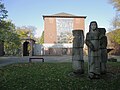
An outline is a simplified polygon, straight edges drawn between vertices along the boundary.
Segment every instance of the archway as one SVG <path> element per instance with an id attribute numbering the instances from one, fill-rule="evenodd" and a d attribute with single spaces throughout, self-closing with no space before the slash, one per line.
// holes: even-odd
<path id="1" fill-rule="evenodd" d="M 29 56 L 29 42 L 27 41 L 26 40 L 23 44 L 23 56 Z"/>

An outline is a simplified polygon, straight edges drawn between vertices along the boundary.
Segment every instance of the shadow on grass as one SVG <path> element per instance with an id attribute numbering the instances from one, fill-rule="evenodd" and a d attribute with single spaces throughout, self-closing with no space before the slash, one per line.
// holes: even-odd
<path id="1" fill-rule="evenodd" d="M 85 72 L 83 75 L 77 76 L 70 76 L 69 74 L 73 71 L 72 68 L 72 63 L 27 63 L 21 64 L 21 63 L 19 64 L 14 64 L 3 67 L 0 70 L 0 90 L 119 90 L 120 86 L 120 63 L 108 63 L 107 68 L 108 66 L 108 72 L 106 75 L 102 75 L 101 78 L 102 79 L 98 79 L 90 80 L 87 75 L 88 75 L 87 70 L 87 63 L 85 63 Z"/>

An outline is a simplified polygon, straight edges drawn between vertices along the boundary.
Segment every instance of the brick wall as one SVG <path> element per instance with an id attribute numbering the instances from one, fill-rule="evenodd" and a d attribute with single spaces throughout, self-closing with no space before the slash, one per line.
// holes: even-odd
<path id="1" fill-rule="evenodd" d="M 57 35 L 56 28 L 56 18 L 44 18 L 44 43 L 55 43 L 56 41 L 57 36 L 55 35 Z"/>
<path id="2" fill-rule="evenodd" d="M 44 43 L 49 43 L 47 44 L 52 43 L 56 43 L 57 39 L 57 35 L 56 26 L 56 18 L 54 17 L 45 17 L 44 20 Z M 73 23 L 73 30 L 80 29 L 84 30 L 85 28 L 85 18 L 74 18 Z"/>
<path id="3" fill-rule="evenodd" d="M 79 29 L 84 30 L 85 28 L 85 19 L 83 18 L 74 18 L 74 22 L 73 27 L 74 30 Z"/>

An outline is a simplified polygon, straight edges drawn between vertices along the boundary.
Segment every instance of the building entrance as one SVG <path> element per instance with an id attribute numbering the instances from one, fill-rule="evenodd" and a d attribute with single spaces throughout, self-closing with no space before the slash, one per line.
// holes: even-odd
<path id="1" fill-rule="evenodd" d="M 29 45 L 30 47 L 29 42 L 25 41 L 23 44 L 23 56 L 29 56 Z"/>

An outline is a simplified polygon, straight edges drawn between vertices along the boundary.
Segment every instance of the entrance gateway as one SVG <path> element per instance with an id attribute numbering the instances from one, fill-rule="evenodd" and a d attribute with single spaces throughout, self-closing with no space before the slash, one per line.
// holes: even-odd
<path id="1" fill-rule="evenodd" d="M 21 39 L 23 40 L 22 49 L 22 56 L 33 56 L 34 54 L 34 47 L 33 47 L 35 43 L 35 40 L 34 40 L 30 38 L 23 38 L 25 39 Z"/>

